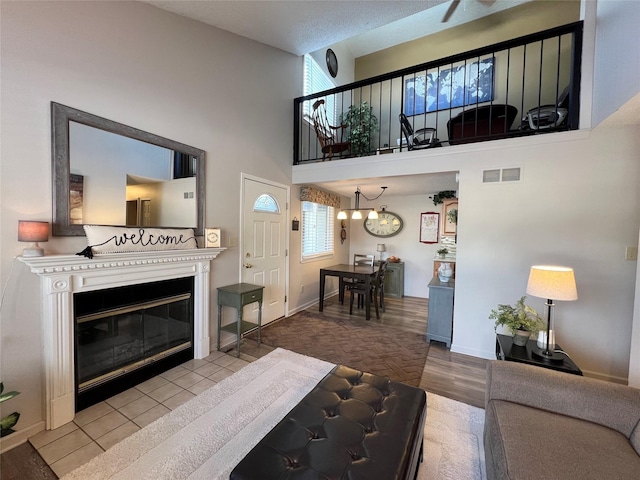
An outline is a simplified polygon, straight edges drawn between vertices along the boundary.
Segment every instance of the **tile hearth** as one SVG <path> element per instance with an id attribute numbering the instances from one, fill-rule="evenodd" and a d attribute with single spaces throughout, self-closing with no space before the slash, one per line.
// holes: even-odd
<path id="1" fill-rule="evenodd" d="M 59 478 L 65 475 L 135 432 L 224 379 L 257 358 L 243 353 L 239 359 L 232 350 L 229 354 L 215 352 L 203 359 L 191 360 L 78 413 L 73 421 L 53 430 L 43 431 L 30 438 L 29 441 Z M 265 346 L 259 355 L 268 353 L 271 348 Z"/>

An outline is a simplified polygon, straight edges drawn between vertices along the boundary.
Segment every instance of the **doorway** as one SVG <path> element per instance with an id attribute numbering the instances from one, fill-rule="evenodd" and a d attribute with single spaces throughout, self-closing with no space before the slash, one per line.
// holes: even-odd
<path id="1" fill-rule="evenodd" d="M 288 237 L 287 232 L 289 187 L 256 177 L 242 174 L 241 239 L 241 282 L 264 286 L 262 324 L 265 325 L 274 320 L 282 317 L 286 314 Z M 245 315 L 249 315 L 248 320 L 257 319 L 257 305 L 253 304 Z"/>

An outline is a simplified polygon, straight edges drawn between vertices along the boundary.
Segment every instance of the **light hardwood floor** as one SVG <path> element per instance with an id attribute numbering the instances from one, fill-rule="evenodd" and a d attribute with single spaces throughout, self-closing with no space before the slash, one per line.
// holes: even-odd
<path id="1" fill-rule="evenodd" d="M 449 398 L 484 409 L 485 383 L 485 376 L 487 360 L 451 352 L 442 342 L 430 342 L 429 348 L 420 386 L 429 392 Z M 379 322 L 398 329 L 422 334 L 426 334 L 428 310 L 428 299 L 412 297 L 387 298 L 385 302 L 386 310 L 377 320 L 373 315 L 372 322 Z M 328 302 L 325 311 L 338 315 L 348 315 L 347 301 L 342 307 L 338 302 Z"/>

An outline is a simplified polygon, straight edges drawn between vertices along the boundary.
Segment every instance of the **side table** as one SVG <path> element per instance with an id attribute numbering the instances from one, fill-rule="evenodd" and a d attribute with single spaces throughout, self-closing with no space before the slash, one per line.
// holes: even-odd
<path id="1" fill-rule="evenodd" d="M 581 370 L 571 359 L 566 353 L 562 352 L 563 360 L 561 363 L 543 361 L 532 356 L 532 350 L 537 348 L 536 340 L 530 339 L 526 346 L 513 345 L 512 337 L 507 335 L 496 334 L 496 358 L 499 360 L 513 361 L 542 367 L 576 375 L 583 375 Z M 561 351 L 562 349 L 557 343 L 554 350 Z"/>
<path id="2" fill-rule="evenodd" d="M 264 286 L 245 283 L 239 283 L 218 288 L 218 327 L 217 350 L 220 350 L 220 339 L 222 330 L 237 334 L 236 356 L 239 357 L 240 351 L 240 343 L 242 334 L 257 327 L 258 331 L 258 345 L 260 345 L 260 337 L 262 310 L 263 294 Z M 251 322 L 243 320 L 243 307 L 254 302 L 258 302 L 259 307 L 258 318 L 258 323 Z M 237 312 L 237 320 L 235 324 L 232 323 L 222 326 L 222 307 L 227 306 L 236 308 Z"/>

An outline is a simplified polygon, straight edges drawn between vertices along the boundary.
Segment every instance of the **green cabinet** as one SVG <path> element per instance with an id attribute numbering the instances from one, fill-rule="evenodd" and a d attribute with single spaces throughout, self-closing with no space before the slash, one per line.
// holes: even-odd
<path id="1" fill-rule="evenodd" d="M 428 285 L 429 291 L 428 310 L 426 339 L 427 343 L 433 340 L 445 343 L 449 349 L 452 339 L 453 312 L 455 281 L 453 279 L 448 282 L 442 282 L 435 275 Z"/>
<path id="2" fill-rule="evenodd" d="M 389 262 L 387 264 L 387 269 L 385 274 L 384 291 L 385 297 L 391 297 L 400 298 L 404 296 L 404 262 L 395 263 Z"/>

